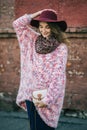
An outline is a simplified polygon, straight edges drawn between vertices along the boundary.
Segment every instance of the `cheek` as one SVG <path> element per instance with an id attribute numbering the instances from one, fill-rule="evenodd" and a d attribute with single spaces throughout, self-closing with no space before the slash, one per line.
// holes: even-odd
<path id="1" fill-rule="evenodd" d="M 47 29 L 47 32 L 50 33 L 51 33 L 51 29 Z"/>
<path id="2" fill-rule="evenodd" d="M 51 34 L 51 30 L 49 29 L 48 29 L 39 28 L 39 32 L 43 35 L 43 33 L 47 33 L 45 34 L 49 35 Z"/>
<path id="3" fill-rule="evenodd" d="M 42 31 L 43 30 L 39 28 L 39 32 L 41 33 Z"/>
<path id="4" fill-rule="evenodd" d="M 50 29 L 49 31 L 47 31 L 50 36 L 51 32 Z"/>

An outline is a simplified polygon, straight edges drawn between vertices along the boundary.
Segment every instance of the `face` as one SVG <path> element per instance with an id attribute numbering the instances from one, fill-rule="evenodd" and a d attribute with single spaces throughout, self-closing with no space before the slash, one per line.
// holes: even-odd
<path id="1" fill-rule="evenodd" d="M 51 30 L 49 26 L 46 22 L 39 22 L 39 30 L 42 35 L 44 38 L 48 38 L 51 34 Z"/>

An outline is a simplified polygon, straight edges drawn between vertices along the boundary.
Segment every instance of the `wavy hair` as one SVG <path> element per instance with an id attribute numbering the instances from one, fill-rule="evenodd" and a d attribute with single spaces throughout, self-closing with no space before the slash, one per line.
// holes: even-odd
<path id="1" fill-rule="evenodd" d="M 55 36 L 58 42 L 67 44 L 68 46 L 70 42 L 68 38 L 67 37 L 66 33 L 62 31 L 61 30 L 57 24 L 52 22 L 48 22 L 48 24 L 51 29 L 52 34 Z"/>

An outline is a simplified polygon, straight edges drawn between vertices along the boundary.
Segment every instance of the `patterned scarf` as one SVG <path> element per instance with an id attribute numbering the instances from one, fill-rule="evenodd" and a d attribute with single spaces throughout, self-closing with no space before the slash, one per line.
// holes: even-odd
<path id="1" fill-rule="evenodd" d="M 39 37 L 38 35 L 38 39 L 37 37 L 35 44 L 35 49 L 37 53 L 42 54 L 46 54 L 51 52 L 55 50 L 60 44 L 56 39 L 55 36 L 51 35 L 49 38 L 49 39 L 44 38 L 41 34 Z"/>

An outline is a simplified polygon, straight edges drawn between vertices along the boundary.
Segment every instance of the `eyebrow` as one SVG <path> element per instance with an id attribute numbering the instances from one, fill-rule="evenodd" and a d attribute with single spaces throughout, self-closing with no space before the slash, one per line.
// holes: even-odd
<path id="1" fill-rule="evenodd" d="M 43 26 L 44 25 L 39 24 L 39 26 Z M 48 23 L 46 26 L 47 27 L 49 27 Z"/>

